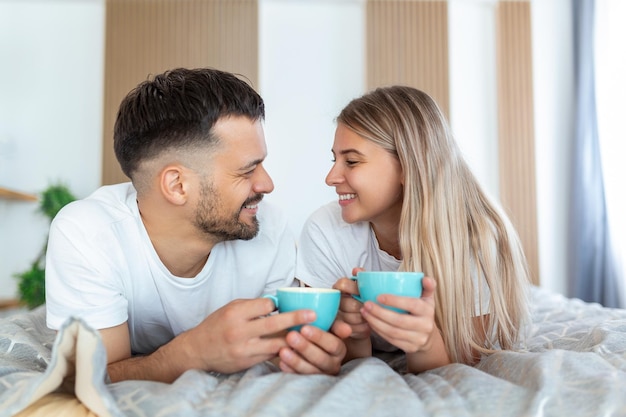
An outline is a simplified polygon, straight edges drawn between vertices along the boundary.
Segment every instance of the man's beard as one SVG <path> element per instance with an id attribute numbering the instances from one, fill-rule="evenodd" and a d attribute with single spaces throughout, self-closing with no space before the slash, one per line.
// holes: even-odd
<path id="1" fill-rule="evenodd" d="M 199 202 L 196 212 L 195 224 L 202 232 L 222 241 L 235 240 L 249 240 L 253 238 L 258 234 L 259 228 L 259 222 L 255 215 L 252 219 L 252 224 L 243 223 L 239 218 L 241 209 L 235 212 L 230 216 L 225 216 L 220 214 L 221 202 L 220 196 L 211 183 L 203 182 L 201 186 Z M 260 202 L 263 197 L 263 194 L 258 194 L 244 202 L 243 206 Z"/>

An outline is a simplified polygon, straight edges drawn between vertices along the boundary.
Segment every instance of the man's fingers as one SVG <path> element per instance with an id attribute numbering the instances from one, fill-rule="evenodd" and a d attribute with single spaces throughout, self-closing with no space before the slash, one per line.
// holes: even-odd
<path id="1" fill-rule="evenodd" d="M 279 354 L 281 370 L 284 366 L 288 369 L 292 370 L 292 372 L 300 374 L 316 374 L 323 373 L 322 370 L 316 367 L 311 363 L 306 360 L 296 351 L 289 347 L 280 350 Z"/>
<path id="2" fill-rule="evenodd" d="M 316 320 L 316 315 L 314 311 L 310 310 L 298 310 L 291 312 L 276 314 L 266 317 L 262 317 L 251 322 L 255 326 L 255 336 L 259 337 L 274 334 L 295 326 L 311 323 Z"/>
<path id="3" fill-rule="evenodd" d="M 283 373 L 295 373 L 297 372 L 284 361 L 281 359 L 279 362 L 279 367 Z"/>
<path id="4" fill-rule="evenodd" d="M 255 299 L 238 299 L 230 302 L 230 303 L 223 307 L 223 309 L 227 309 L 232 313 L 228 313 L 235 317 L 248 320 L 267 315 L 276 310 L 274 303 L 271 298 L 257 298 Z"/>
<path id="5" fill-rule="evenodd" d="M 342 360 L 346 352 L 346 347 L 342 340 L 333 334 L 323 331 L 315 326 L 304 326 L 300 332 L 290 332 L 287 336 L 287 341 L 293 352 L 287 352 L 287 349 L 281 349 L 280 356 L 288 365 L 299 373 L 318 373 L 321 371 L 328 374 L 334 374 L 339 372 Z"/>
<path id="6" fill-rule="evenodd" d="M 334 357 L 343 356 L 345 353 L 345 345 L 339 336 L 333 333 L 324 331 L 314 326 L 304 326 L 301 330 L 301 336 L 317 347 L 319 347 L 324 353 Z M 351 327 L 343 323 L 336 323 L 335 330 L 345 333 L 347 338 L 351 332 Z M 347 329 L 342 326 L 345 325 Z"/>
<path id="7" fill-rule="evenodd" d="M 348 324 L 339 319 L 337 319 L 331 328 L 331 332 L 341 339 L 344 339 L 350 336 L 352 332 L 352 327 Z"/>

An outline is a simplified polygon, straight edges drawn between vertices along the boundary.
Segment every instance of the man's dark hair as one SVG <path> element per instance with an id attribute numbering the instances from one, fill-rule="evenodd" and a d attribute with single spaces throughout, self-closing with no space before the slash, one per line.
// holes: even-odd
<path id="1" fill-rule="evenodd" d="M 254 120 L 265 119 L 264 102 L 258 93 L 245 81 L 234 74 L 210 68 L 189 69 L 180 68 L 167 71 L 141 83 L 126 96 L 120 104 L 114 128 L 114 150 L 123 172 L 131 179 L 141 160 L 152 158 L 169 149 L 191 147 L 203 144 L 208 145 L 218 140 L 211 132 L 214 125 L 220 118 L 230 116 L 244 116 Z"/>

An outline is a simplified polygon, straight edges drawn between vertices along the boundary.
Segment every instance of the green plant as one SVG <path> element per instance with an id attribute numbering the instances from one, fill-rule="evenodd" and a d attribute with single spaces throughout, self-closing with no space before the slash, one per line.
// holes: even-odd
<path id="1" fill-rule="evenodd" d="M 45 302 L 45 259 L 47 247 L 47 239 L 46 237 L 44 245 L 38 256 L 32 264 L 29 270 L 14 275 L 18 280 L 18 290 L 21 302 L 31 309 L 37 307 Z M 48 218 L 50 223 L 62 207 L 76 199 L 67 186 L 60 183 L 49 185 L 41 194 L 39 211 Z"/>

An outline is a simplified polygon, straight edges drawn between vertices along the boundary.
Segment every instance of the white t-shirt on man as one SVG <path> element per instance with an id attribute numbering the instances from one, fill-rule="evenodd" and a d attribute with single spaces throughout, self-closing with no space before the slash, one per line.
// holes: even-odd
<path id="1" fill-rule="evenodd" d="M 287 224 L 286 217 L 265 201 L 260 203 L 258 214 L 260 229 L 256 237 L 248 241 L 240 240 L 222 242 L 214 246 L 201 272 L 195 278 L 182 278 L 172 275 L 160 260 L 149 238 L 140 216 L 136 200 L 136 192 L 130 182 L 102 187 L 85 199 L 70 203 L 60 211 L 51 224 L 46 263 L 46 303 L 48 328 L 57 329 L 71 316 L 79 317 L 96 329 L 109 328 L 128 321 L 132 353 L 150 353 L 179 334 L 196 326 L 210 314 L 234 299 L 258 297 L 266 293 L 272 293 L 280 287 L 293 285 L 295 262 L 295 240 Z"/>

